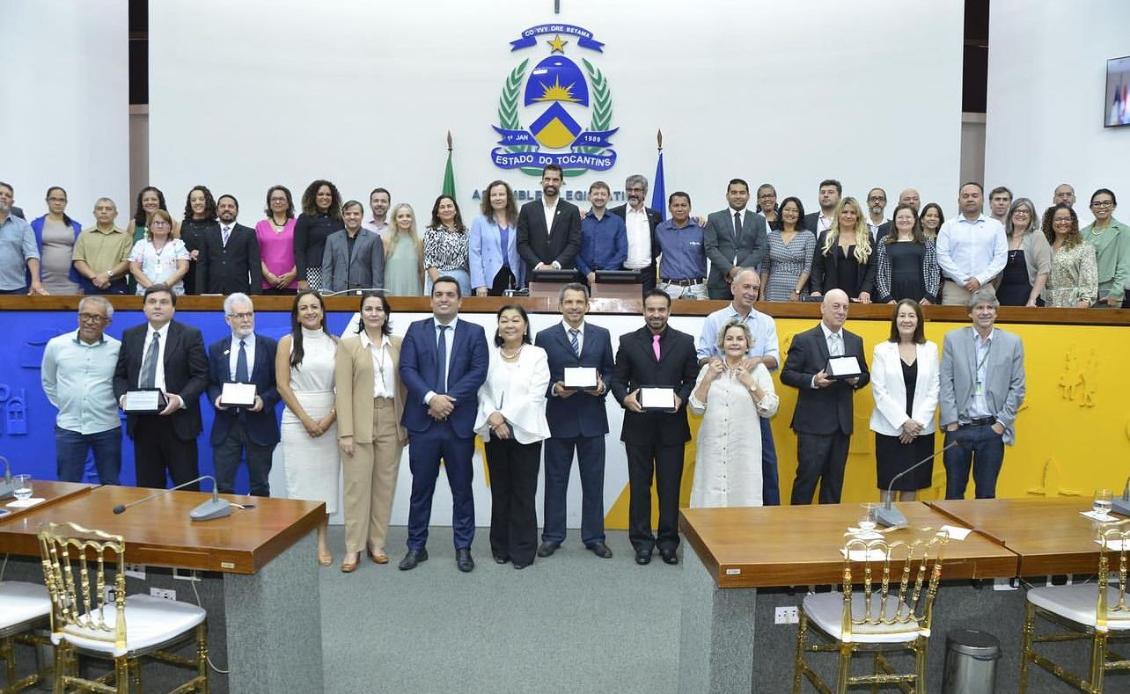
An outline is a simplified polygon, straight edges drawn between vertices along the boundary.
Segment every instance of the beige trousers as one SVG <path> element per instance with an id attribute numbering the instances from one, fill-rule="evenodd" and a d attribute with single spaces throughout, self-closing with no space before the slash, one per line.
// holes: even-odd
<path id="1" fill-rule="evenodd" d="M 397 483 L 402 447 L 397 438 L 395 410 L 392 399 L 379 398 L 374 400 L 373 443 L 355 443 L 353 456 L 342 456 L 344 479 L 344 505 L 346 544 L 346 552 L 360 552 L 366 550 L 366 543 L 376 552 L 384 552 L 393 495 Z"/>
<path id="2" fill-rule="evenodd" d="M 971 295 L 972 294 L 961 285 L 949 279 L 945 279 L 943 287 L 942 305 L 957 305 L 966 306 Z"/>

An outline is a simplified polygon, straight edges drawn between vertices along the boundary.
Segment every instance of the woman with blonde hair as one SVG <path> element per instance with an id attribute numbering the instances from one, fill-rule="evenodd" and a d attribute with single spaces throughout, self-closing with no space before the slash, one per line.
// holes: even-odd
<path id="1" fill-rule="evenodd" d="M 422 292 L 423 274 L 423 243 L 417 231 L 415 212 L 408 203 L 399 203 L 392 208 L 390 215 L 391 223 L 387 231 L 388 236 L 384 247 L 385 257 L 385 294 L 391 296 L 420 296 Z"/>
<path id="2" fill-rule="evenodd" d="M 836 207 L 831 227 L 818 236 L 811 272 L 812 296 L 821 296 L 829 290 L 838 288 L 844 291 L 852 302 L 870 303 L 875 279 L 875 258 L 865 217 L 857 200 L 852 197 L 844 197 Z"/>

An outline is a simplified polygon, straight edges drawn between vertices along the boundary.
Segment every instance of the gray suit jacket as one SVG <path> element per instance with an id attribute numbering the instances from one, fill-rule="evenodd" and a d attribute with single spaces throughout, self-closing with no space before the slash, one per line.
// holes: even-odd
<path id="1" fill-rule="evenodd" d="M 986 401 L 992 414 L 1004 427 L 1003 441 L 1008 445 L 1015 442 L 1014 421 L 1023 401 L 1026 391 L 1023 348 L 1020 337 L 996 328 L 993 334 L 988 360 Z M 971 326 L 951 331 L 945 335 L 940 371 L 939 403 L 940 407 L 939 423 L 943 427 L 959 421 L 969 404 L 974 392 L 976 376 L 976 349 L 974 339 L 974 330 Z"/>
<path id="2" fill-rule="evenodd" d="M 740 237 L 735 240 L 733 213 L 728 209 L 709 214 L 704 234 L 704 248 L 711 265 L 707 286 L 710 298 L 728 298 L 729 282 L 726 278 L 727 273 L 735 266 L 760 270 L 763 260 L 768 254 L 769 246 L 765 218 L 748 207 L 743 216 L 743 227 Z"/>
<path id="3" fill-rule="evenodd" d="M 322 278 L 323 286 L 326 291 L 335 292 L 355 288 L 384 288 L 384 253 L 382 240 L 379 235 L 367 229 L 361 228 L 356 238 L 351 259 L 349 252 L 347 233 L 344 229 L 334 232 L 327 238 L 322 263 Z"/>

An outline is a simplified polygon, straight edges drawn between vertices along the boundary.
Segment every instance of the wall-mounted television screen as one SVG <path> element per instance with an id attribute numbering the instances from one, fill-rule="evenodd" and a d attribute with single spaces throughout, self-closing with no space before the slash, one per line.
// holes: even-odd
<path id="1" fill-rule="evenodd" d="M 1105 100 L 1104 105 L 1104 122 L 1106 127 L 1130 126 L 1130 56 L 1109 59 L 1107 63 Z"/>

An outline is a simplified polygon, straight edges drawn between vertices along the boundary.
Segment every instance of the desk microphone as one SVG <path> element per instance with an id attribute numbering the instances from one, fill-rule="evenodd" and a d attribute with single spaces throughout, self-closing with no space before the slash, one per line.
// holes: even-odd
<path id="1" fill-rule="evenodd" d="M 1130 478 L 1128 478 L 1121 496 L 1112 499 L 1112 512 L 1125 516 L 1130 516 Z"/>
<path id="2" fill-rule="evenodd" d="M 358 296 L 367 295 L 384 295 L 386 291 L 383 287 L 357 287 L 331 292 L 322 292 L 321 296 L 326 297 L 330 297 L 348 295 L 354 295 Z"/>
<path id="3" fill-rule="evenodd" d="M 936 456 L 957 445 L 957 441 L 955 440 L 893 477 L 888 487 L 887 494 L 887 500 L 876 511 L 876 522 L 883 527 L 901 528 L 908 526 L 907 517 L 893 505 L 893 486 L 897 480 L 923 465 L 933 460 Z"/>
<path id="4" fill-rule="evenodd" d="M 158 491 L 141 499 L 125 504 L 116 505 L 113 509 L 113 514 L 122 514 L 129 508 L 206 479 L 213 482 L 212 497 L 190 511 L 189 516 L 192 521 L 201 521 L 228 517 L 231 513 L 231 503 L 218 497 L 218 491 L 215 478 L 209 475 L 204 475 L 168 489 Z"/>
<path id="5" fill-rule="evenodd" d="M 4 474 L 2 479 L 0 479 L 0 499 L 4 499 L 15 496 L 15 485 L 12 476 L 10 464 L 6 457 L 0 455 L 0 459 L 4 464 Z"/>

